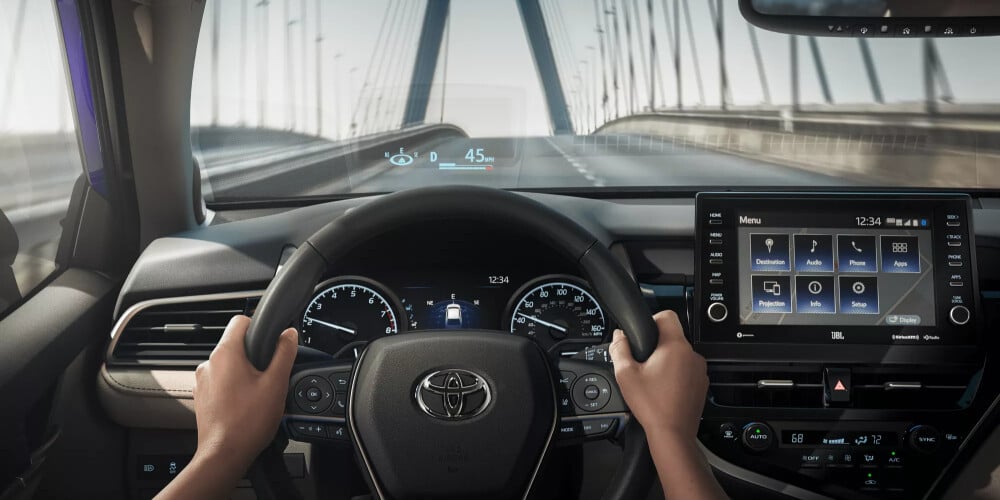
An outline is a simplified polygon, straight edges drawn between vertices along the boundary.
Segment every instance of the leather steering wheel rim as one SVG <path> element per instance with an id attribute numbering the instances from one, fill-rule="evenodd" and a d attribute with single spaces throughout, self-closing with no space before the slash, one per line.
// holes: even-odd
<path id="1" fill-rule="evenodd" d="M 658 332 L 635 282 L 601 241 L 574 221 L 538 202 L 522 195 L 497 189 L 471 186 L 436 186 L 402 191 L 375 199 L 330 222 L 305 241 L 296 251 L 269 285 L 259 303 L 246 336 L 245 347 L 249 359 L 257 369 L 264 370 L 270 364 L 280 332 L 291 324 L 327 267 L 368 239 L 410 225 L 452 219 L 487 221 L 517 227 L 577 263 L 598 299 L 626 334 L 634 357 L 639 362 L 647 360 L 657 345 Z M 644 433 L 633 420 L 623 433 L 623 457 L 603 498 L 609 500 L 635 498 L 648 492 L 654 473 Z"/>

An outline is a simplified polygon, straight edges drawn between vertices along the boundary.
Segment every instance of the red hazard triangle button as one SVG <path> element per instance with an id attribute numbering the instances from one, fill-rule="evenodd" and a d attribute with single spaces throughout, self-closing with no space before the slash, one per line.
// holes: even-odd
<path id="1" fill-rule="evenodd" d="M 824 377 L 826 390 L 826 404 L 834 406 L 848 404 L 851 400 L 851 373 L 850 369 L 844 368 L 826 368 Z"/>

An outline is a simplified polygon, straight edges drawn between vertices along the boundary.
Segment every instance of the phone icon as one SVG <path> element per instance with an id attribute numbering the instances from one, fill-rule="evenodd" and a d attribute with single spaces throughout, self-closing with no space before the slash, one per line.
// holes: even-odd
<path id="1" fill-rule="evenodd" d="M 863 250 L 859 248 L 856 244 L 854 240 L 852 240 L 851 243 L 852 248 L 859 253 L 862 253 L 863 251 Z"/>

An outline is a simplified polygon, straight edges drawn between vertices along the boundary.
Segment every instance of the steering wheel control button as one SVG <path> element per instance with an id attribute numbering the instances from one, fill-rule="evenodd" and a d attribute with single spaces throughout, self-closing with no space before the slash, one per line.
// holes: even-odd
<path id="1" fill-rule="evenodd" d="M 852 390 L 851 381 L 851 370 L 844 368 L 827 368 L 824 370 L 825 392 L 825 399 L 828 406 L 845 405 L 851 403 L 851 394 Z"/>
<path id="2" fill-rule="evenodd" d="M 349 387 L 350 374 L 347 372 L 334 372 L 329 375 L 329 379 L 336 391 L 341 392 L 346 392 Z"/>
<path id="3" fill-rule="evenodd" d="M 310 387 L 306 390 L 306 394 L 305 396 L 308 401 L 313 402 L 319 402 L 322 398 L 322 391 L 317 387 Z"/>
<path id="4" fill-rule="evenodd" d="M 318 414 L 327 410 L 332 404 L 334 400 L 334 390 L 332 385 L 324 378 L 317 376 L 307 376 L 297 383 L 294 390 L 294 397 L 297 407 L 304 412 L 312 414 Z"/>
<path id="5" fill-rule="evenodd" d="M 342 416 L 346 415 L 346 408 L 347 394 L 344 392 L 337 392 L 331 411 L 336 416 Z"/>
<path id="6" fill-rule="evenodd" d="M 558 381 L 559 385 L 568 391 L 572 388 L 572 384 L 576 377 L 576 374 L 570 371 L 562 370 L 564 371 L 560 371 L 560 375 Z"/>
<path id="7" fill-rule="evenodd" d="M 575 405 L 582 410 L 589 412 L 595 412 L 600 410 L 606 406 L 611 398 L 612 385 L 607 378 L 597 374 L 587 374 L 578 378 L 573 387 L 572 392 L 572 399 Z"/>
<path id="8" fill-rule="evenodd" d="M 949 312 L 949 319 L 951 323 L 957 326 L 961 326 L 967 324 L 971 318 L 971 313 L 967 307 L 960 305 L 958 305 L 951 308 Z"/>
<path id="9" fill-rule="evenodd" d="M 332 424 L 327 427 L 326 437 L 327 437 L 333 440 L 342 441 L 349 441 L 349 435 L 345 424 Z"/>
<path id="10" fill-rule="evenodd" d="M 309 438 L 321 438 L 325 439 L 327 436 L 327 424 L 304 421 L 291 421 L 290 428 L 292 437 L 300 440 L 309 441 Z"/>
<path id="11" fill-rule="evenodd" d="M 910 429 L 908 441 L 911 448 L 921 453 L 930 454 L 938 450 L 941 440 L 940 433 L 933 427 L 925 425 L 916 425 Z"/>
<path id="12" fill-rule="evenodd" d="M 557 432 L 558 439 L 563 440 L 570 440 L 577 439 L 583 436 L 583 427 L 581 421 L 562 421 L 559 425 Z"/>
<path id="13" fill-rule="evenodd" d="M 582 421 L 582 431 L 584 435 L 589 438 L 603 437 L 609 435 L 614 429 L 618 419 L 611 418 L 606 419 L 594 419 Z"/>
<path id="14" fill-rule="evenodd" d="M 707 307 L 706 312 L 708 319 L 713 322 L 718 323 L 726 320 L 728 316 L 728 309 L 725 304 L 718 302 L 714 302 Z"/>
<path id="15" fill-rule="evenodd" d="M 745 447 L 756 452 L 761 452 L 767 450 L 772 445 L 774 438 L 772 429 L 765 423 L 754 422 L 744 426 L 742 434 L 742 442 Z"/>

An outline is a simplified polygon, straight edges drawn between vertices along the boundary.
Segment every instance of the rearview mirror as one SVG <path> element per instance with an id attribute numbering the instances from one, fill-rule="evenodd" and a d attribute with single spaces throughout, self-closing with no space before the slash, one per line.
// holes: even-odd
<path id="1" fill-rule="evenodd" d="M 1000 34 L 1000 2 L 993 0 L 740 0 L 740 11 L 747 21 L 761 28 L 784 33 L 817 36 L 874 37 L 944 37 L 989 36 Z"/>

